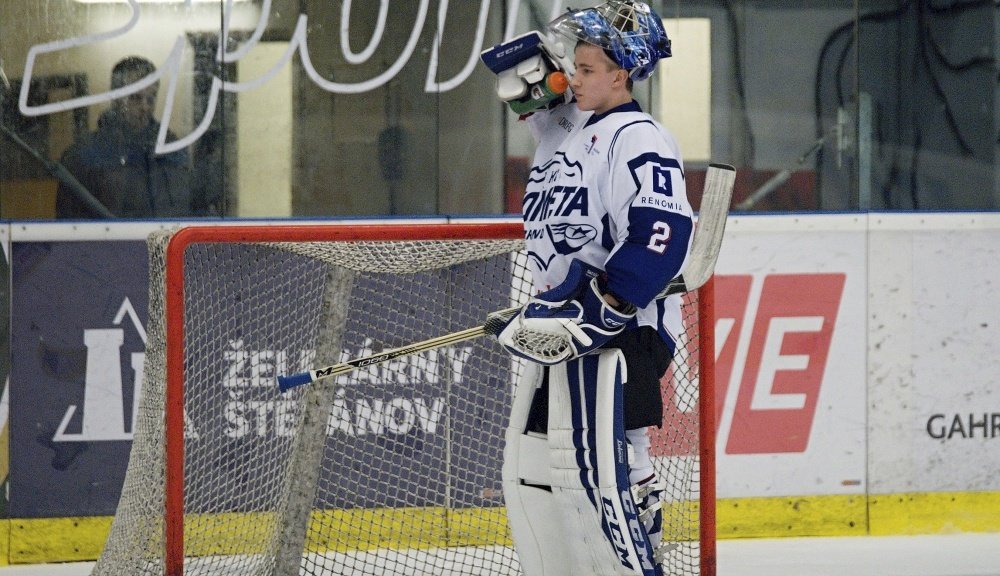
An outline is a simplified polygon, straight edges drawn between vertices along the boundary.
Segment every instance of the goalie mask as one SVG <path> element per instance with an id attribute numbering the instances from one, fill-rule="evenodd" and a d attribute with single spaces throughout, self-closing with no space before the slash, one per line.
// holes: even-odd
<path id="1" fill-rule="evenodd" d="M 582 10 L 571 10 L 549 23 L 549 29 L 570 38 L 592 44 L 604 49 L 606 53 L 617 65 L 626 70 L 633 81 L 642 81 L 650 76 L 659 60 L 671 56 L 671 43 L 659 17 L 646 3 L 629 0 L 610 0 L 598 6 Z"/>

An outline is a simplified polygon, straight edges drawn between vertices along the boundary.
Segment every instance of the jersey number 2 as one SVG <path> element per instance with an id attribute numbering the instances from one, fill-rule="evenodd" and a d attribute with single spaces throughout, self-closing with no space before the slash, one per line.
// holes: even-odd
<path id="1" fill-rule="evenodd" d="M 662 221 L 658 221 L 653 224 L 653 233 L 650 238 L 647 248 L 659 254 L 663 254 L 667 247 L 670 236 L 670 229 L 669 225 Z"/>

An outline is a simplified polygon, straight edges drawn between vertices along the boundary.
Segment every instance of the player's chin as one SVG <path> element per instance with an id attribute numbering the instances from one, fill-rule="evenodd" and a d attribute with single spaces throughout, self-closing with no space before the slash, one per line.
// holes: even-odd
<path id="1" fill-rule="evenodd" d="M 577 93 L 576 98 L 576 105 L 580 111 L 589 111 L 594 108 L 589 104 L 585 98 L 581 98 Z"/>

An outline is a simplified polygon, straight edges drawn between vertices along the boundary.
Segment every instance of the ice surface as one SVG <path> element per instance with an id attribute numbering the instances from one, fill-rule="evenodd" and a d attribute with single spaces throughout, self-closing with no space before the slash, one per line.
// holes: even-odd
<path id="1" fill-rule="evenodd" d="M 725 539 L 718 542 L 718 576 L 1000 576 L 1000 533 L 872 537 L 797 538 L 765 539 Z M 77 563 L 0 567 L 0 576 L 89 576 L 93 563 Z"/>

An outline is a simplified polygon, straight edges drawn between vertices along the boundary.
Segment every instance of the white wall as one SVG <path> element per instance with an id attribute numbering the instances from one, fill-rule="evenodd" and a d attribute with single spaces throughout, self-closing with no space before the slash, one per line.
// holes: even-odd
<path id="1" fill-rule="evenodd" d="M 871 225 L 869 280 L 869 460 L 870 490 L 875 493 L 973 490 L 1000 490 L 1000 386 L 1000 294 L 996 293 L 1000 283 L 1000 214 L 956 214 L 925 216 L 872 216 Z"/>
<path id="2" fill-rule="evenodd" d="M 958 214 L 813 215 L 730 218 L 717 272 L 722 280 L 750 276 L 749 293 L 731 287 L 717 292 L 717 307 L 740 310 L 735 301 L 748 303 L 743 313 L 720 317 L 717 334 L 721 368 L 725 366 L 729 345 L 735 348 L 735 363 L 727 379 L 721 370 L 719 385 L 728 387 L 718 435 L 719 497 L 1000 490 L 1000 394 L 996 386 L 1000 353 L 1000 268 L 995 264 L 1000 246 L 1000 214 Z M 771 299 L 773 316 L 761 315 L 765 281 L 796 275 L 805 278 L 842 273 L 844 283 L 819 387 L 808 375 L 822 357 L 822 339 L 815 325 L 805 319 L 825 309 L 810 291 L 824 285 L 803 283 Z M 768 442 L 806 433 L 804 447 L 782 452 L 767 451 Z M 734 454 L 727 448 L 731 438 L 749 437 L 750 453 Z M 747 360 L 756 345 L 764 354 L 759 366 Z M 734 321 L 743 329 L 726 336 Z M 778 324 L 795 328 L 783 333 L 774 327 Z M 811 424 L 804 422 L 813 402 Z"/>

